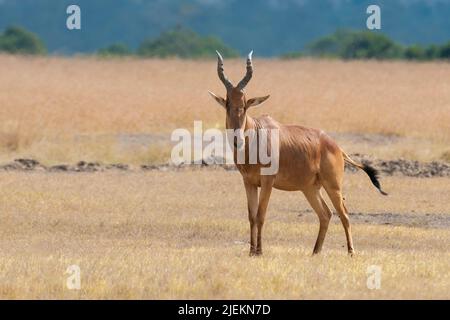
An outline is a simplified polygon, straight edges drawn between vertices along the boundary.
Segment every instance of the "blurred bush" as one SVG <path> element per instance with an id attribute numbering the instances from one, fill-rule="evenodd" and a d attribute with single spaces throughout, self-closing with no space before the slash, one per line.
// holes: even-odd
<path id="1" fill-rule="evenodd" d="M 98 55 L 105 57 L 117 57 L 128 56 L 133 54 L 132 50 L 129 47 L 122 43 L 116 43 L 97 51 Z"/>
<path id="2" fill-rule="evenodd" d="M 443 59 L 450 59 L 450 42 L 448 42 L 448 43 L 442 46 L 441 47 L 439 51 L 439 57 Z"/>
<path id="3" fill-rule="evenodd" d="M 6 29 L 3 34 L 0 34 L 0 52 L 5 52 L 15 54 L 21 54 L 42 55 L 47 53 L 47 49 L 41 39 L 37 35 L 22 28 L 17 26 L 11 26 Z"/>
<path id="4" fill-rule="evenodd" d="M 217 50 L 221 52 L 224 57 L 237 57 L 238 53 L 233 49 L 227 46 L 218 38 L 211 36 L 204 37 L 199 35 L 192 30 L 180 27 L 163 32 L 160 36 L 155 39 L 144 40 L 138 49 L 137 54 L 141 56 L 150 57 L 158 57 L 165 58 L 169 57 L 192 58 L 215 57 L 216 55 L 215 51 Z"/>

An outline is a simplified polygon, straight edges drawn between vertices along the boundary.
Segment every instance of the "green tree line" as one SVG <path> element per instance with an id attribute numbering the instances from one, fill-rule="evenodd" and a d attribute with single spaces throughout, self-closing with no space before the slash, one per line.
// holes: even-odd
<path id="1" fill-rule="evenodd" d="M 96 53 L 103 57 L 115 57 L 135 55 L 143 57 L 155 57 L 166 58 L 170 57 L 189 58 L 207 58 L 216 56 L 215 50 L 219 50 L 225 57 L 236 57 L 239 55 L 237 51 L 224 44 L 220 39 L 212 36 L 202 36 L 189 29 L 178 27 L 164 32 L 155 39 L 147 39 L 142 42 L 136 51 L 134 51 L 122 43 L 116 43 L 100 49 Z M 13 54 L 20 54 L 39 55 L 46 54 L 47 50 L 44 44 L 37 35 L 17 26 L 13 26 L 7 28 L 0 36 L 0 52 L 5 52 Z"/>
<path id="2" fill-rule="evenodd" d="M 164 32 L 155 39 L 147 39 L 143 41 L 135 52 L 134 52 L 125 45 L 118 43 L 99 50 L 98 53 L 102 56 L 118 56 L 135 55 L 143 57 L 153 57 L 166 58 L 170 57 L 189 58 L 207 58 L 216 56 L 215 50 L 219 50 L 225 57 L 238 57 L 238 52 L 224 44 L 220 39 L 212 36 L 202 36 L 189 29 L 179 27 L 175 28 Z"/>
<path id="3" fill-rule="evenodd" d="M 392 59 L 423 60 L 450 59 L 450 42 L 442 45 L 432 45 L 426 46 L 418 45 L 404 46 L 395 42 L 387 36 L 377 32 L 365 31 L 339 30 L 332 34 L 318 39 L 307 45 L 305 50 L 286 54 L 281 57 L 286 58 L 294 58 L 306 56 L 332 58 L 351 59 L 381 59 L 379 60 Z"/>
<path id="4" fill-rule="evenodd" d="M 377 32 L 365 31 L 339 30 L 334 33 L 318 39 L 307 45 L 304 50 L 282 55 L 282 58 L 290 59 L 307 56 L 325 58 L 356 59 L 391 59 L 424 60 L 450 59 L 450 42 L 440 45 L 430 45 L 426 46 L 418 45 L 404 46 L 394 41 L 385 35 Z M 231 58 L 240 55 L 237 51 L 223 43 L 220 39 L 212 36 L 202 36 L 189 29 L 177 27 L 162 33 L 156 38 L 144 40 L 135 51 L 121 43 L 116 43 L 98 50 L 97 55 L 104 57 L 116 57 L 131 56 L 168 58 L 166 57 L 192 58 L 208 58 L 216 56 L 215 50 L 219 50 L 225 57 Z M 41 39 L 35 34 L 17 26 L 7 28 L 0 36 L 0 52 L 5 52 L 13 54 L 21 54 L 42 55 L 47 53 L 47 49 Z"/>

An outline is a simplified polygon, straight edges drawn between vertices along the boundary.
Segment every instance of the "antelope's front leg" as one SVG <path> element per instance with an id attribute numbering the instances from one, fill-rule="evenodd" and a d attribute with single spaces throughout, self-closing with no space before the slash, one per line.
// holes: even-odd
<path id="1" fill-rule="evenodd" d="M 257 224 L 257 242 L 256 255 L 262 255 L 262 230 L 265 220 L 266 212 L 270 197 L 274 181 L 274 176 L 261 176 L 261 191 L 259 197 L 259 202 L 256 220 Z"/>
<path id="2" fill-rule="evenodd" d="M 258 209 L 258 191 L 257 186 L 252 185 L 244 181 L 246 191 L 248 206 L 248 215 L 250 226 L 250 256 L 256 255 L 257 239 L 257 220 L 256 220 Z"/>

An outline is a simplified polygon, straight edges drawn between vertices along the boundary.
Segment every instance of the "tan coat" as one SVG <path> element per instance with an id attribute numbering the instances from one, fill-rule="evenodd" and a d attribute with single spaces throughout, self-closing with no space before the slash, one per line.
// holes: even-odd
<path id="1" fill-rule="evenodd" d="M 363 170 L 368 174 L 373 184 L 379 189 L 382 194 L 387 195 L 381 190 L 377 175 L 377 171 L 372 167 L 355 162 L 327 135 L 321 130 L 294 125 L 282 125 L 268 115 L 257 118 L 250 117 L 247 113 L 248 108 L 266 101 L 269 96 L 247 100 L 243 89 L 251 78 L 253 72 L 250 52 L 247 62 L 247 74 L 235 88 L 223 73 L 223 58 L 218 53 L 218 73 L 227 90 L 227 99 L 222 98 L 210 92 L 214 99 L 226 109 L 226 129 L 254 130 L 261 129 L 279 129 L 279 168 L 277 173 L 273 175 L 261 175 L 261 164 L 248 164 L 248 157 L 245 164 L 235 164 L 242 175 L 248 202 L 248 211 L 250 226 L 250 255 L 257 255 L 262 254 L 262 229 L 272 188 L 288 191 L 302 191 L 319 218 L 320 226 L 313 253 L 320 253 L 332 214 L 322 197 L 321 188 L 325 189 L 342 222 L 347 240 L 348 252 L 352 255 L 354 251 L 348 214 L 342 194 L 342 186 L 344 171 L 344 161 Z M 237 149 L 236 142 L 234 148 L 236 155 Z M 248 144 L 246 144 L 247 151 L 248 155 Z M 258 187 L 260 190 L 258 199 Z"/>

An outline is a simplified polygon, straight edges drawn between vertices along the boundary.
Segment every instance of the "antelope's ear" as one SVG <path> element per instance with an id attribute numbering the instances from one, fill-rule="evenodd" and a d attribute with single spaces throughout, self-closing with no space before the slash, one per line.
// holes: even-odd
<path id="1" fill-rule="evenodd" d="M 215 100 L 217 102 L 223 107 L 226 108 L 226 100 L 223 98 L 214 94 L 213 92 L 209 91 L 208 92 Z"/>
<path id="2" fill-rule="evenodd" d="M 258 105 L 262 103 L 267 100 L 270 96 L 271 95 L 266 95 L 268 96 L 252 98 L 248 100 L 247 101 L 247 107 L 257 106 Z"/>

